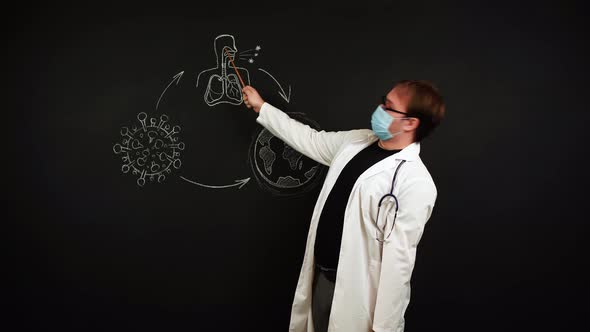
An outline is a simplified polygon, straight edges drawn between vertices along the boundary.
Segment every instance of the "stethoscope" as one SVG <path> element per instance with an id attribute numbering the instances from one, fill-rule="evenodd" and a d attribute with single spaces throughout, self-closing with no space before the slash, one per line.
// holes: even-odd
<path id="1" fill-rule="evenodd" d="M 378 205 L 377 217 L 375 221 L 376 231 L 376 240 L 382 244 L 388 240 L 394 228 L 398 210 L 399 206 L 398 199 L 393 193 L 396 177 L 400 167 L 407 161 L 403 159 L 398 165 L 395 171 L 392 182 L 391 191 L 380 198 Z M 392 198 L 395 205 L 395 209 L 392 227 L 387 236 L 384 236 L 384 231 L 386 230 L 387 222 L 387 216 L 385 222 L 383 229 L 380 228 L 378 224 L 380 209 L 383 202 L 388 197 Z M 381 233 L 381 237 L 383 237 L 382 240 L 377 232 Z"/>

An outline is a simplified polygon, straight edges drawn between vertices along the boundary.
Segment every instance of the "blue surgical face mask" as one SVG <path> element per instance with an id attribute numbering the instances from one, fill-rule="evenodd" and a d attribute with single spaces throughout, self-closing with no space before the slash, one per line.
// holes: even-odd
<path id="1" fill-rule="evenodd" d="M 400 131 L 393 134 L 389 132 L 389 128 L 392 122 L 396 119 L 393 117 L 384 110 L 380 104 L 373 113 L 371 119 L 371 124 L 373 132 L 377 135 L 379 139 L 383 140 L 387 140 L 392 138 L 397 135 L 401 134 L 404 131 Z"/>

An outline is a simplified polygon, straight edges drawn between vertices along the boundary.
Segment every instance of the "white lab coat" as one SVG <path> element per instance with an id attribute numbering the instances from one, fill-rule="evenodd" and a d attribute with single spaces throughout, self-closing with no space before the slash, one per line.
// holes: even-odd
<path id="1" fill-rule="evenodd" d="M 419 156 L 420 142 L 415 142 L 398 152 L 373 165 L 358 177 L 352 189 L 344 216 L 342 239 L 328 332 L 404 332 L 404 312 L 410 302 L 410 280 L 415 261 L 417 246 L 435 204 L 437 192 L 433 179 Z M 264 103 L 256 120 L 273 134 L 299 152 L 320 163 L 330 167 L 327 174 L 312 215 L 303 262 L 293 300 L 289 332 L 314 332 L 311 306 L 314 271 L 314 246 L 319 217 L 325 202 L 341 171 L 353 156 L 378 139 L 371 129 L 362 129 L 332 132 L 318 131 L 291 118 L 285 113 L 269 104 Z M 395 226 L 388 241 L 382 246 L 376 239 L 375 223 L 379 199 L 385 194 L 390 192 L 393 175 L 400 160 L 406 160 L 399 170 L 395 183 L 394 193 L 400 202 Z M 394 210 L 385 211 L 382 207 L 379 219 L 379 227 L 386 214 L 389 220 L 386 235 L 391 229 Z"/>

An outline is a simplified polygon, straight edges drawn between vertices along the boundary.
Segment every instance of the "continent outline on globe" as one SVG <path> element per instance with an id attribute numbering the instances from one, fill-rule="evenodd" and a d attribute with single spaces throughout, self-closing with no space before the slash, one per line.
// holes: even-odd
<path id="1" fill-rule="evenodd" d="M 317 186 L 326 170 L 325 166 L 311 159 L 297 151 L 274 135 L 267 129 L 261 126 L 259 130 L 253 135 L 253 139 L 249 151 L 249 163 L 259 186 L 274 195 L 279 196 L 291 196 L 303 194 L 311 190 Z M 306 117 L 305 113 L 295 112 L 288 113 L 288 115 L 296 120 L 311 126 L 316 130 L 320 129 L 319 125 L 314 121 Z M 275 167 L 277 162 L 283 162 L 282 171 L 287 171 L 287 174 L 273 174 L 280 170 Z M 277 146 L 281 147 L 280 154 L 275 151 Z"/>

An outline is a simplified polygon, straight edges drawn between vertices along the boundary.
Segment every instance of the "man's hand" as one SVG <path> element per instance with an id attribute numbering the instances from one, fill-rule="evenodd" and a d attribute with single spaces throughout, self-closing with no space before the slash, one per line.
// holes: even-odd
<path id="1" fill-rule="evenodd" d="M 242 90 L 243 94 L 243 98 L 245 105 L 249 108 L 253 108 L 255 112 L 259 112 L 261 107 L 264 103 L 265 102 L 254 88 L 250 86 L 245 86 Z"/>

